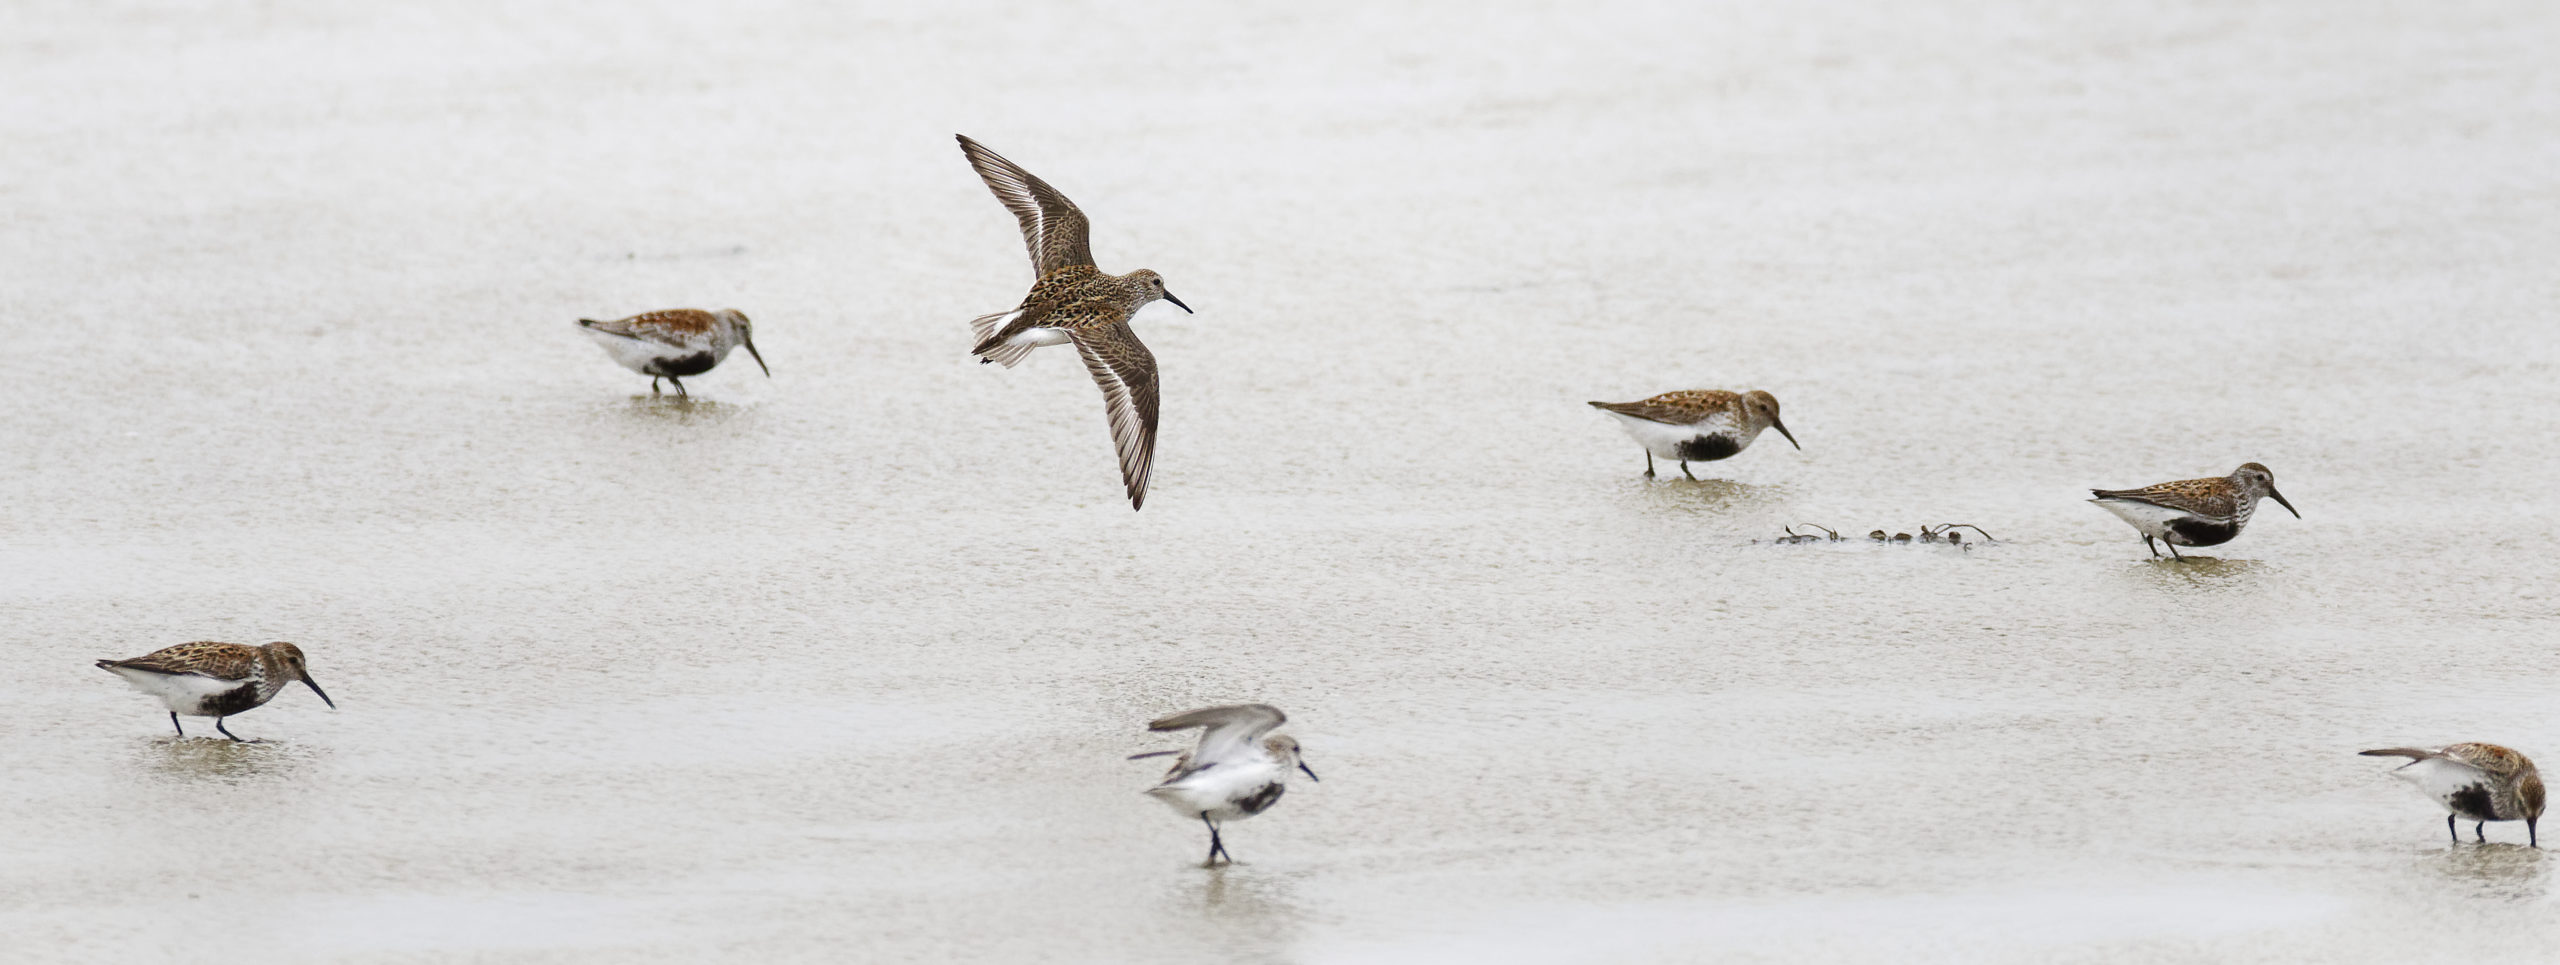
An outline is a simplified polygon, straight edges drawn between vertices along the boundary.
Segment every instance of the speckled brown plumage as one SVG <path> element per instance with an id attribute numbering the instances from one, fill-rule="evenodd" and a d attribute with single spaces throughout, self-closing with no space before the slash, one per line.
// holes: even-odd
<path id="1" fill-rule="evenodd" d="M 2239 489 L 2229 477 L 2210 477 L 2166 482 L 2130 490 L 2091 490 L 2097 498 L 2131 500 L 2178 510 L 2207 519 L 2230 519 L 2238 513 Z"/>
<path id="2" fill-rule="evenodd" d="M 1739 423 L 1744 396 L 1740 393 L 1722 390 L 1679 390 L 1660 394 L 1637 402 L 1613 403 L 1593 401 L 1588 404 L 1605 410 L 1672 425 L 1689 425 L 1723 414 L 1732 415 Z"/>
<path id="3" fill-rule="evenodd" d="M 623 337 L 641 339 L 676 348 L 707 347 L 719 323 L 719 317 L 710 311 L 689 308 L 649 312 L 611 321 L 582 320 L 582 324 L 589 328 Z"/>
<path id="4" fill-rule="evenodd" d="M 1089 223 L 1079 209 L 1054 187 L 966 136 L 957 137 L 965 156 L 993 194 L 1017 217 L 1036 275 L 1035 283 L 1015 309 L 972 319 L 973 355 L 1011 368 L 1041 344 L 1073 343 L 1105 397 L 1106 413 L 1132 509 L 1142 508 L 1150 479 L 1159 414 L 1156 360 L 1128 325 L 1133 314 L 1159 298 L 1181 306 L 1157 273 L 1143 269 L 1115 276 L 1096 269 L 1088 244 Z"/>
<path id="5" fill-rule="evenodd" d="M 264 674 L 266 652 L 259 647 L 230 643 L 202 641 L 170 646 L 139 657 L 122 660 L 100 660 L 100 666 L 117 666 L 168 674 L 195 674 L 221 680 L 241 681 Z"/>

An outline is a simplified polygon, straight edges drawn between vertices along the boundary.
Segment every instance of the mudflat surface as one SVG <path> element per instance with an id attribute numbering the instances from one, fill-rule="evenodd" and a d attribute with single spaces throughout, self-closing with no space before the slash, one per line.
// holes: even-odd
<path id="1" fill-rule="evenodd" d="M 2477 738 L 2557 756 L 2560 332 L 2560 81 L 2550 5 L 1934 4 L 1832 9 L 1557 5 L 970 7 L 879 18 L 832 6 L 668 4 L 538 16 L 509 4 L 34 7 L 0 13 L 0 324 L 14 365 L 0 429 L 0 639 L 16 672 L 0 734 L 0 932 L 26 961 L 193 959 L 210 938 L 268 961 L 1407 961 L 2532 962 L 2560 943 L 2550 860 L 2510 824 L 2449 850 L 2438 811 L 2356 749 Z M 1007 372 L 968 360 L 966 319 L 1010 306 L 1030 280 L 1012 221 L 962 163 L 952 133 L 982 138 L 1082 204 L 1105 270 L 1158 269 L 1198 315 L 1156 305 L 1135 323 L 1163 365 L 1164 429 L 1148 508 L 1123 503 L 1096 389 L 1064 348 Z M 1279 704 L 1322 778 L 1227 835 L 1239 864 L 1203 871 L 1204 834 L 1148 799 L 1151 716 L 1240 699 Z M 229 724 L 262 745 L 173 740 L 158 706 L 89 664 L 190 640 L 298 641 L 339 711 L 298 689 Z M 1772 390 L 1803 451 L 1772 435 L 1693 481 L 1641 479 L 1641 452 L 1586 402 L 1708 386 Z M 2158 563 L 2083 491 L 2220 473 L 2266 463 L 2305 519 L 2268 504 L 2237 542 Z M 682 306 L 746 310 L 774 377 L 736 356 L 675 403 L 609 362 L 570 322 Z M 1787 524 L 1904 531 L 1946 520 L 1981 524 L 1995 546 L 1769 545 Z"/>

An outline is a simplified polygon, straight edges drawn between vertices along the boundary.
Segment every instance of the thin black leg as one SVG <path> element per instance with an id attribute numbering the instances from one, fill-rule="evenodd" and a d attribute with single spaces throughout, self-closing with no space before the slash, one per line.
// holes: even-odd
<path id="1" fill-rule="evenodd" d="M 1694 481 L 1698 480 L 1690 471 L 1685 460 L 1681 462 L 1681 467 L 1684 475 Z"/>
<path id="2" fill-rule="evenodd" d="M 2183 556 L 2176 549 L 2174 543 L 2163 540 L 2163 544 L 2168 546 L 2173 559 L 2183 560 Z"/>
<path id="3" fill-rule="evenodd" d="M 2475 823 L 2475 834 L 2476 840 L 2480 843 L 2485 843 L 2485 835 L 2483 830 L 2485 826 L 2485 822 Z"/>
<path id="4" fill-rule="evenodd" d="M 170 718 L 179 738 L 185 737 L 183 728 L 179 721 L 178 715 L 173 710 L 170 714 Z"/>
<path id="5" fill-rule="evenodd" d="M 2528 827 L 2529 839 L 2529 846 L 2538 849 L 2538 833 L 2536 829 L 2538 818 L 2527 818 L 2526 821 Z"/>
<path id="6" fill-rule="evenodd" d="M 1653 457 L 1648 449 L 1646 452 L 1647 462 L 1647 468 L 1644 475 L 1648 478 L 1654 478 L 1656 475 Z"/>
<path id="7" fill-rule="evenodd" d="M 2149 549 L 2151 556 L 2156 559 L 2160 554 L 2153 537 L 2145 533 L 2146 548 Z"/>
<path id="8" fill-rule="evenodd" d="M 662 394 L 659 385 L 660 378 L 653 376 L 652 383 L 652 395 L 657 396 Z"/>
<path id="9" fill-rule="evenodd" d="M 1218 828 L 1214 822 L 1210 821 L 1206 812 L 1201 812 L 1201 819 L 1211 832 L 1210 852 L 1203 866 L 1214 866 L 1220 856 L 1225 854 Z M 1230 856 L 1228 862 L 1233 863 Z"/>
<path id="10" fill-rule="evenodd" d="M 223 725 L 223 718 L 217 716 L 216 721 L 216 726 L 217 730 L 227 737 L 237 742 L 244 742 L 242 743 L 255 742 L 242 739 L 230 733 Z"/>
<path id="11" fill-rule="evenodd" d="M 2456 829 L 2456 819 L 2454 814 L 2448 814 L 2447 821 L 2448 833 L 2453 843 L 2458 845 L 2459 841 L 2458 831 Z"/>
<path id="12" fill-rule="evenodd" d="M 680 379 L 672 376 L 667 379 L 675 389 L 680 398 L 689 398 L 689 394 L 682 385 Z"/>

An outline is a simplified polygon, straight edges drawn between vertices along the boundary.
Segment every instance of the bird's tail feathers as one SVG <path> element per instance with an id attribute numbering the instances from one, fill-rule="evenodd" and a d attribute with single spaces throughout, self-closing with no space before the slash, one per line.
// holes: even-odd
<path id="1" fill-rule="evenodd" d="M 983 344 L 973 352 L 985 362 L 996 362 L 1008 368 L 1016 366 L 1037 346 L 1012 342 L 1003 342 L 990 345 Z"/>
<path id="2" fill-rule="evenodd" d="M 1002 326 L 1018 313 L 1018 309 L 980 316 L 971 320 L 970 325 L 977 341 L 982 344 L 1001 330 Z"/>
<path id="3" fill-rule="evenodd" d="M 2360 756 L 2375 756 L 2379 757 L 2398 756 L 2408 757 L 2414 760 L 2424 760 L 2438 756 L 2435 751 L 2416 748 L 2387 748 L 2360 751 Z"/>

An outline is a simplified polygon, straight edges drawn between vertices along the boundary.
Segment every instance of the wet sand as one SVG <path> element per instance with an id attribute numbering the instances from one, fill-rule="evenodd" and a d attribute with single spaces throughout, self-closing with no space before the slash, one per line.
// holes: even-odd
<path id="1" fill-rule="evenodd" d="M 1731 7 L 960 8 L 901 16 L 780 5 L 537 16 L 509 7 L 20 10 L 0 33 L 0 252 L 14 377 L 0 459 L 0 623 L 20 676 L 0 737 L 0 931 L 28 961 L 177 960 L 220 948 L 275 961 L 1233 961 L 2536 962 L 2559 942 L 2548 861 L 2512 824 L 2448 850 L 2440 813 L 2356 749 L 2479 738 L 2560 756 L 2553 573 L 2560 570 L 2560 340 L 2551 321 L 2560 238 L 2560 88 L 2550 8 L 2524 3 L 2345 8 L 2293 3 L 2069 12 L 2002 3 L 1810 11 Z M 951 133 L 980 137 L 1083 205 L 1105 270 L 1157 269 L 1200 315 L 1150 307 L 1135 323 L 1163 365 L 1165 424 L 1148 508 L 1127 510 L 1092 382 L 1062 349 L 1005 372 L 967 359 L 968 317 L 1010 306 L 1029 279 L 1012 222 L 962 163 Z M 1202 871 L 1203 834 L 1138 794 L 1160 769 L 1145 719 L 1237 699 L 1279 704 L 1323 779 L 1228 834 L 1238 865 Z M 194 639 L 298 641 L 341 710 L 295 691 L 229 725 L 258 746 L 172 740 L 158 707 L 89 664 Z M 1770 389 L 1804 451 L 1773 437 L 1689 480 L 1643 480 L 1641 451 L 1584 403 L 1696 386 Z M 2161 563 L 2084 492 L 2224 472 L 2264 461 L 2305 519 L 2272 507 L 2208 560 Z M 658 400 L 570 324 L 676 305 L 747 310 L 774 377 L 740 358 Z M 1981 524 L 1997 546 L 1770 545 L 1788 524 L 1905 531 L 1947 520 Z"/>

